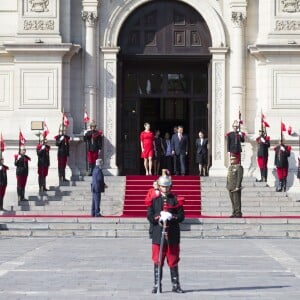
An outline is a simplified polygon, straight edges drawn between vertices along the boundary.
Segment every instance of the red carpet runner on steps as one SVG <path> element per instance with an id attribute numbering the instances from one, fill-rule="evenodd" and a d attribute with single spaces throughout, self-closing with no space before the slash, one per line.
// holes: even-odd
<path id="1" fill-rule="evenodd" d="M 144 203 L 145 197 L 150 187 L 152 187 L 153 181 L 158 179 L 158 176 L 130 175 L 126 177 L 126 184 L 123 214 L 124 217 L 146 217 L 147 208 Z M 200 176 L 172 176 L 173 187 L 172 188 L 172 193 L 180 197 L 185 197 L 184 206 L 185 214 L 186 218 L 197 218 L 201 217 L 201 199 Z"/>

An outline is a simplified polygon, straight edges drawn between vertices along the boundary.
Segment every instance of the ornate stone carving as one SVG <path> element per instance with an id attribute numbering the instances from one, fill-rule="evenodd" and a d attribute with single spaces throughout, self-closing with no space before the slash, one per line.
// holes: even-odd
<path id="1" fill-rule="evenodd" d="M 54 20 L 24 20 L 24 24 L 23 28 L 24 30 L 41 31 L 49 31 L 54 30 Z"/>
<path id="2" fill-rule="evenodd" d="M 214 112 L 216 117 L 214 126 L 216 131 L 215 136 L 215 145 L 218 145 L 215 147 L 215 159 L 217 160 L 221 160 L 222 156 L 221 150 L 222 152 L 222 148 L 218 146 L 222 145 L 222 139 L 224 139 L 223 132 L 223 124 L 224 120 L 221 119 L 222 115 L 223 115 L 222 106 L 222 75 L 222 64 L 220 63 L 216 63 L 215 66 L 215 112 Z"/>
<path id="3" fill-rule="evenodd" d="M 232 12 L 232 14 L 231 19 L 234 24 L 239 27 L 245 26 L 244 25 L 244 24 L 246 20 L 246 15 L 244 13 L 240 12 Z"/>
<path id="4" fill-rule="evenodd" d="M 28 4 L 29 3 L 31 5 L 30 10 L 32 12 L 38 12 L 36 13 L 44 12 L 48 12 L 49 10 L 48 8 L 49 4 L 49 0 L 29 0 Z"/>
<path id="5" fill-rule="evenodd" d="M 300 30 L 300 21 L 292 20 L 276 20 L 275 30 L 278 31 L 296 31 Z"/>
<path id="6" fill-rule="evenodd" d="M 115 155 L 115 150 L 112 141 L 114 141 L 115 115 L 116 115 L 115 108 L 116 104 L 116 100 L 114 96 L 114 82 L 110 79 L 115 77 L 115 62 L 106 62 L 106 76 L 105 81 L 106 99 L 106 139 L 109 140 L 105 143 L 106 147 L 105 150 L 104 167 L 108 168 L 112 166 L 112 161 L 114 161 Z"/>
<path id="7" fill-rule="evenodd" d="M 98 17 L 97 12 L 87 11 L 82 11 L 82 19 L 83 21 L 88 23 L 88 25 L 93 26 L 95 26 L 98 20 Z"/>
<path id="8" fill-rule="evenodd" d="M 300 11 L 300 1 L 298 0 L 281 0 L 281 8 L 282 12 L 292 13 Z"/>

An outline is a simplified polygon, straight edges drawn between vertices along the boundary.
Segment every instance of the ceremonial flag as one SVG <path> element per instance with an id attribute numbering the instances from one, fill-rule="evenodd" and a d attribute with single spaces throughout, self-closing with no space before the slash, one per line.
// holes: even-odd
<path id="1" fill-rule="evenodd" d="M 5 143 L 2 135 L 2 131 L 1 134 L 1 143 L 0 141 L 1 152 L 4 152 L 5 148 Z"/>
<path id="2" fill-rule="evenodd" d="M 264 114 L 262 112 L 261 116 L 261 120 L 263 121 L 261 121 L 263 126 L 266 128 L 267 126 L 269 129 L 270 126 L 268 122 L 267 123 L 266 118 Z"/>
<path id="3" fill-rule="evenodd" d="M 287 131 L 289 135 L 292 135 L 293 131 L 292 133 L 292 128 L 293 127 L 289 126 Z"/>
<path id="4" fill-rule="evenodd" d="M 44 129 L 43 127 L 43 138 L 45 139 L 49 133 L 50 132 L 47 126 L 45 120 L 43 123 L 44 127 L 43 125 Z"/>
<path id="5" fill-rule="evenodd" d="M 66 115 L 65 114 L 64 112 L 63 115 L 63 125 L 66 127 L 68 127 L 69 123 L 69 121 Z"/>
<path id="6" fill-rule="evenodd" d="M 243 124 L 242 116 L 240 110 L 239 113 L 239 124 Z"/>
<path id="7" fill-rule="evenodd" d="M 20 146 L 23 145 L 25 145 L 26 141 L 26 140 L 21 131 L 20 129 L 19 134 L 19 142 Z"/>
<path id="8" fill-rule="evenodd" d="M 281 124 L 281 131 L 284 132 L 286 131 L 286 127 L 284 123 L 282 121 Z"/>
<path id="9" fill-rule="evenodd" d="M 84 120 L 83 118 L 85 124 L 86 123 L 90 120 L 90 119 L 87 113 L 87 111 L 85 111 L 84 114 Z"/>

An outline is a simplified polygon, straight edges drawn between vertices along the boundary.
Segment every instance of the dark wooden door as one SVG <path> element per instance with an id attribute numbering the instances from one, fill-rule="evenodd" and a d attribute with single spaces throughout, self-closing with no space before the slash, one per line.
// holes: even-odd
<path id="1" fill-rule="evenodd" d="M 201 16 L 191 7 L 181 2 L 173 0 L 154 0 L 136 9 L 128 18 L 121 29 L 118 42 L 120 48 L 118 78 L 118 131 L 117 158 L 119 170 L 122 175 L 133 174 L 142 174 L 143 168 L 143 162 L 140 156 L 140 145 L 139 136 L 145 122 L 149 122 L 153 131 L 159 128 L 162 137 L 166 131 L 172 134 L 174 125 L 183 125 L 185 133 L 189 136 L 190 147 L 189 160 L 189 174 L 195 173 L 194 150 L 194 142 L 200 129 L 207 130 L 208 126 L 207 122 L 208 118 L 207 112 L 208 96 L 208 65 L 211 57 L 208 49 L 211 45 L 211 38 L 206 24 Z"/>

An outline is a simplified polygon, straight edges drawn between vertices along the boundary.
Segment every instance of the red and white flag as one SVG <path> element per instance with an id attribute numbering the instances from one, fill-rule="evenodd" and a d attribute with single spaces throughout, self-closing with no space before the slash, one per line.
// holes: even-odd
<path id="1" fill-rule="evenodd" d="M 239 110 L 239 124 L 241 124 L 242 126 L 243 122 L 241 113 Z"/>
<path id="2" fill-rule="evenodd" d="M 87 113 L 87 111 L 85 111 L 84 114 L 84 120 L 83 118 L 85 124 L 86 123 L 90 120 L 90 119 Z"/>
<path id="3" fill-rule="evenodd" d="M 47 125 L 46 124 L 45 120 L 43 123 L 44 127 L 43 125 L 43 136 L 45 139 L 50 132 Z"/>
<path id="4" fill-rule="evenodd" d="M 66 127 L 68 127 L 69 123 L 69 121 L 65 113 L 63 113 L 63 125 Z"/>
<path id="5" fill-rule="evenodd" d="M 289 135 L 292 135 L 293 133 L 292 127 L 290 126 L 289 126 L 287 131 Z"/>
<path id="6" fill-rule="evenodd" d="M 267 123 L 266 118 L 264 114 L 262 112 L 261 117 L 262 124 L 266 129 L 268 127 L 269 129 L 270 126 L 268 122 Z"/>
<path id="7" fill-rule="evenodd" d="M 2 135 L 2 131 L 1 134 L 1 138 L 0 136 L 1 141 L 0 142 L 1 152 L 4 152 L 5 148 L 5 143 Z"/>
<path id="8" fill-rule="evenodd" d="M 284 123 L 282 121 L 281 124 L 281 131 L 284 132 L 286 131 L 286 127 Z"/>
<path id="9" fill-rule="evenodd" d="M 19 134 L 19 144 L 21 145 L 25 145 L 26 141 L 26 140 L 21 131 L 20 129 Z"/>

